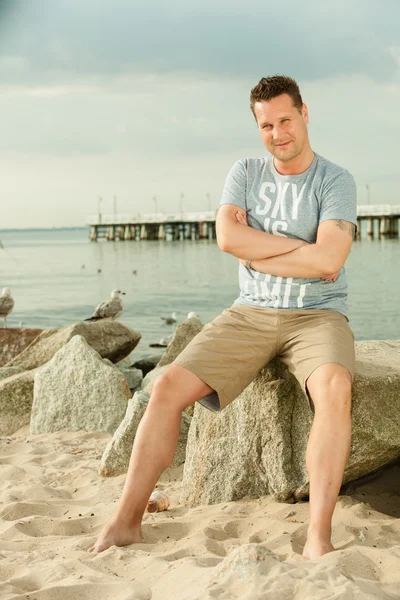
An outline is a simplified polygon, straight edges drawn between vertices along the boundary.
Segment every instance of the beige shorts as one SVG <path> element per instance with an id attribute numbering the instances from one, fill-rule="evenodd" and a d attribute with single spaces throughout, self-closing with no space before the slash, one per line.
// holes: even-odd
<path id="1" fill-rule="evenodd" d="M 316 368 L 326 363 L 337 363 L 347 368 L 353 380 L 355 367 L 354 335 L 345 316 L 338 312 L 330 310 L 292 310 L 259 308 L 235 304 L 219 315 L 202 329 L 175 360 L 174 364 L 182 366 L 192 372 L 212 388 L 216 392 L 203 398 L 199 402 L 211 410 L 218 411 L 230 404 L 254 379 L 260 371 L 264 367 L 277 355 L 284 362 L 300 384 L 312 410 L 313 405 L 306 388 L 307 379 Z"/>

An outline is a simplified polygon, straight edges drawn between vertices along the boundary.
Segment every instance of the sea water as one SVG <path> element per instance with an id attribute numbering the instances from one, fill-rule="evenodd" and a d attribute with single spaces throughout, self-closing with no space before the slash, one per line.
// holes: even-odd
<path id="1" fill-rule="evenodd" d="M 0 287 L 11 287 L 16 306 L 7 320 L 8 327 L 31 327 L 46 328 L 70 324 L 88 318 L 99 303 L 110 298 L 111 290 L 118 289 L 125 292 L 123 299 L 124 309 L 119 321 L 140 332 L 142 338 L 134 354 L 142 356 L 153 352 L 148 345 L 171 334 L 176 326 L 166 325 L 161 318 L 176 311 L 179 321 L 185 320 L 189 311 L 196 311 L 203 323 L 211 321 L 224 308 L 231 305 L 238 295 L 238 260 L 218 249 L 216 242 L 207 240 L 178 242 L 153 241 L 89 242 L 87 228 L 55 230 L 0 230 Z M 360 241 L 354 242 L 346 267 L 349 289 L 349 320 L 357 340 L 382 339 L 400 339 L 400 239 L 371 240 L 366 237 Z"/>

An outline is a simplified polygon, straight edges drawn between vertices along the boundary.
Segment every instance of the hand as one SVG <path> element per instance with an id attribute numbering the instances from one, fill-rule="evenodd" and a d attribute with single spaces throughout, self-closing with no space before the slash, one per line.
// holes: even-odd
<path id="1" fill-rule="evenodd" d="M 247 214 L 238 210 L 235 214 L 236 222 L 243 225 L 248 225 L 247 218 Z"/>
<path id="2" fill-rule="evenodd" d="M 339 272 L 337 272 L 332 275 L 324 277 L 319 278 L 324 281 L 330 281 L 335 282 L 337 279 L 339 275 Z"/>

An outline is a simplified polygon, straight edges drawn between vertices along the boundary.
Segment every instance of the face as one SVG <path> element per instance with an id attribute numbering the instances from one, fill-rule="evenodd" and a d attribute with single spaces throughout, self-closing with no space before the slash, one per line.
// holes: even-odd
<path id="1" fill-rule="evenodd" d="M 307 128 L 308 120 L 308 110 L 304 103 L 300 113 L 293 105 L 292 99 L 288 94 L 283 94 L 269 101 L 256 102 L 254 108 L 255 115 L 262 140 L 265 147 L 278 161 L 285 162 L 291 161 L 302 155 L 305 151 L 309 149 L 309 144 Z"/>

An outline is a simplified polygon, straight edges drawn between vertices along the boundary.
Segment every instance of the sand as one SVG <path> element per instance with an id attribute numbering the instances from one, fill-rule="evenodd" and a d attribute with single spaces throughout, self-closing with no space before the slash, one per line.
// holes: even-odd
<path id="1" fill-rule="evenodd" d="M 101 478 L 97 473 L 101 456 L 110 436 L 96 433 L 65 433 L 31 436 L 27 427 L 0 442 L 0 600 L 120 600 L 271 599 L 275 600 L 400 598 L 400 463 L 361 483 L 350 485 L 338 500 L 333 522 L 333 542 L 337 550 L 316 560 L 306 561 L 301 555 L 306 536 L 308 509 L 306 502 L 293 505 L 277 503 L 269 496 L 255 501 L 249 499 L 190 509 L 180 504 L 182 468 L 169 469 L 163 474 L 157 487 L 167 493 L 171 501 L 171 508 L 163 513 L 145 514 L 143 527 L 144 543 L 123 548 L 112 547 L 103 553 L 94 555 L 87 551 L 112 513 L 123 486 L 125 475 L 114 478 Z"/>

